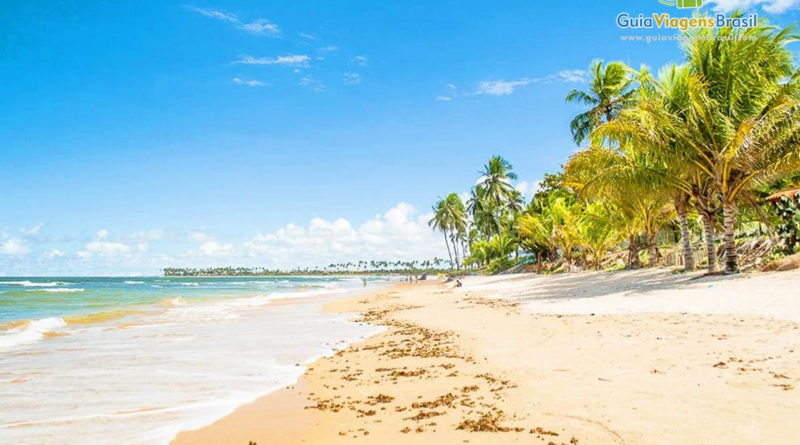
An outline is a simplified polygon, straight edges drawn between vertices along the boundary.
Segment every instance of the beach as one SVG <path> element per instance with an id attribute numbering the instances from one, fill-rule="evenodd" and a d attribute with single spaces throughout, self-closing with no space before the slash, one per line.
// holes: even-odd
<path id="1" fill-rule="evenodd" d="M 245 405 L 207 427 L 181 432 L 172 444 L 268 444 L 391 443 L 690 444 L 796 443 L 796 416 L 800 409 L 800 297 L 795 289 L 800 280 L 800 271 L 701 277 L 701 273 L 675 274 L 665 268 L 618 272 L 591 272 L 545 276 L 519 275 L 465 278 L 461 287 L 439 281 L 393 285 L 370 293 L 327 303 L 325 313 L 357 313 L 357 323 L 385 327 L 383 332 L 347 346 L 309 365 L 298 382 Z"/>

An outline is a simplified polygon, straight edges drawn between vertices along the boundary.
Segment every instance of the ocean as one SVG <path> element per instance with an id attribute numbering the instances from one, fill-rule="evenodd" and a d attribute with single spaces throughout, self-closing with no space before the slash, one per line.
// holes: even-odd
<path id="1" fill-rule="evenodd" d="M 320 313 L 323 305 L 346 294 L 363 291 L 361 277 L 280 277 L 10 278 L 0 277 L 0 444 L 73 444 L 79 437 L 82 444 L 166 444 L 180 430 L 204 426 L 257 397 L 293 383 L 304 372 L 302 366 L 351 342 L 379 332 L 380 328 L 351 322 L 352 315 Z M 386 277 L 369 277 L 371 283 L 385 281 Z"/>

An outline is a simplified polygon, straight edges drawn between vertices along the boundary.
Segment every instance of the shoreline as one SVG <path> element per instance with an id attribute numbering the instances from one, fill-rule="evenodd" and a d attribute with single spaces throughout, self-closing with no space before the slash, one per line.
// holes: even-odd
<path id="1" fill-rule="evenodd" d="M 790 444 L 792 417 L 800 408 L 796 386 L 800 386 L 798 322 L 748 314 L 695 314 L 667 311 L 598 314 L 534 313 L 525 308 L 532 303 L 520 298 L 518 285 L 530 283 L 531 277 L 469 277 L 460 290 L 438 282 L 397 284 L 359 296 L 340 299 L 328 304 L 324 310 L 362 314 L 356 321 L 386 326 L 386 330 L 311 363 L 297 383 L 264 396 L 206 427 L 178 434 L 172 444 L 236 443 L 279 444 L 350 443 L 391 443 L 398 440 L 411 443 L 610 443 L 751 443 L 755 441 Z M 698 280 L 711 298 L 740 282 L 724 279 Z M 680 283 L 668 291 L 677 295 L 703 290 Z M 754 273 L 750 289 L 765 280 L 776 280 L 774 275 Z M 602 275 L 610 281 L 641 277 L 634 274 Z M 576 274 L 544 280 L 562 279 L 585 281 L 588 275 Z M 781 284 L 796 281 L 800 274 L 779 275 Z"/>

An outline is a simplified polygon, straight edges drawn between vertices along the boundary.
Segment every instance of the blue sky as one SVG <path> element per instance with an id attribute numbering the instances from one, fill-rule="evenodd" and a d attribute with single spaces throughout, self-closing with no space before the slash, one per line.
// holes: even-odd
<path id="1" fill-rule="evenodd" d="M 464 1 L 366 2 L 159 1 L 77 2 L 55 6 L 45 0 L 4 5 L 0 46 L 0 142 L 0 274 L 154 274 L 163 266 L 234 264 L 275 266 L 308 265 L 363 258 L 420 258 L 446 254 L 439 236 L 425 228 L 426 213 L 439 195 L 469 190 L 486 158 L 498 153 L 512 161 L 527 194 L 544 173 L 555 170 L 575 149 L 567 124 L 580 107 L 563 103 L 567 90 L 584 86 L 585 70 L 593 59 L 622 60 L 634 66 L 681 62 L 676 43 L 622 42 L 614 20 L 618 12 L 691 14 L 655 1 L 490 2 Z M 783 25 L 797 20 L 796 0 L 721 0 L 708 6 L 713 9 L 750 8 Z"/>

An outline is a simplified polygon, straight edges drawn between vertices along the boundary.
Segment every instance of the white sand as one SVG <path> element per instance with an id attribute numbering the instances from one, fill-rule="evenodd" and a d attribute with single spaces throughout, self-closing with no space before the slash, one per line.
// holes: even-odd
<path id="1" fill-rule="evenodd" d="M 635 271 L 607 272 L 590 272 L 541 276 L 532 274 L 486 277 L 470 277 L 464 280 L 464 290 L 485 291 L 490 298 L 505 298 L 522 303 L 526 309 L 534 313 L 557 314 L 592 314 L 670 313 L 758 315 L 793 321 L 800 321 L 800 270 L 785 272 L 743 274 L 732 276 L 703 277 L 701 272 L 677 276 L 666 269 L 644 269 Z"/>

